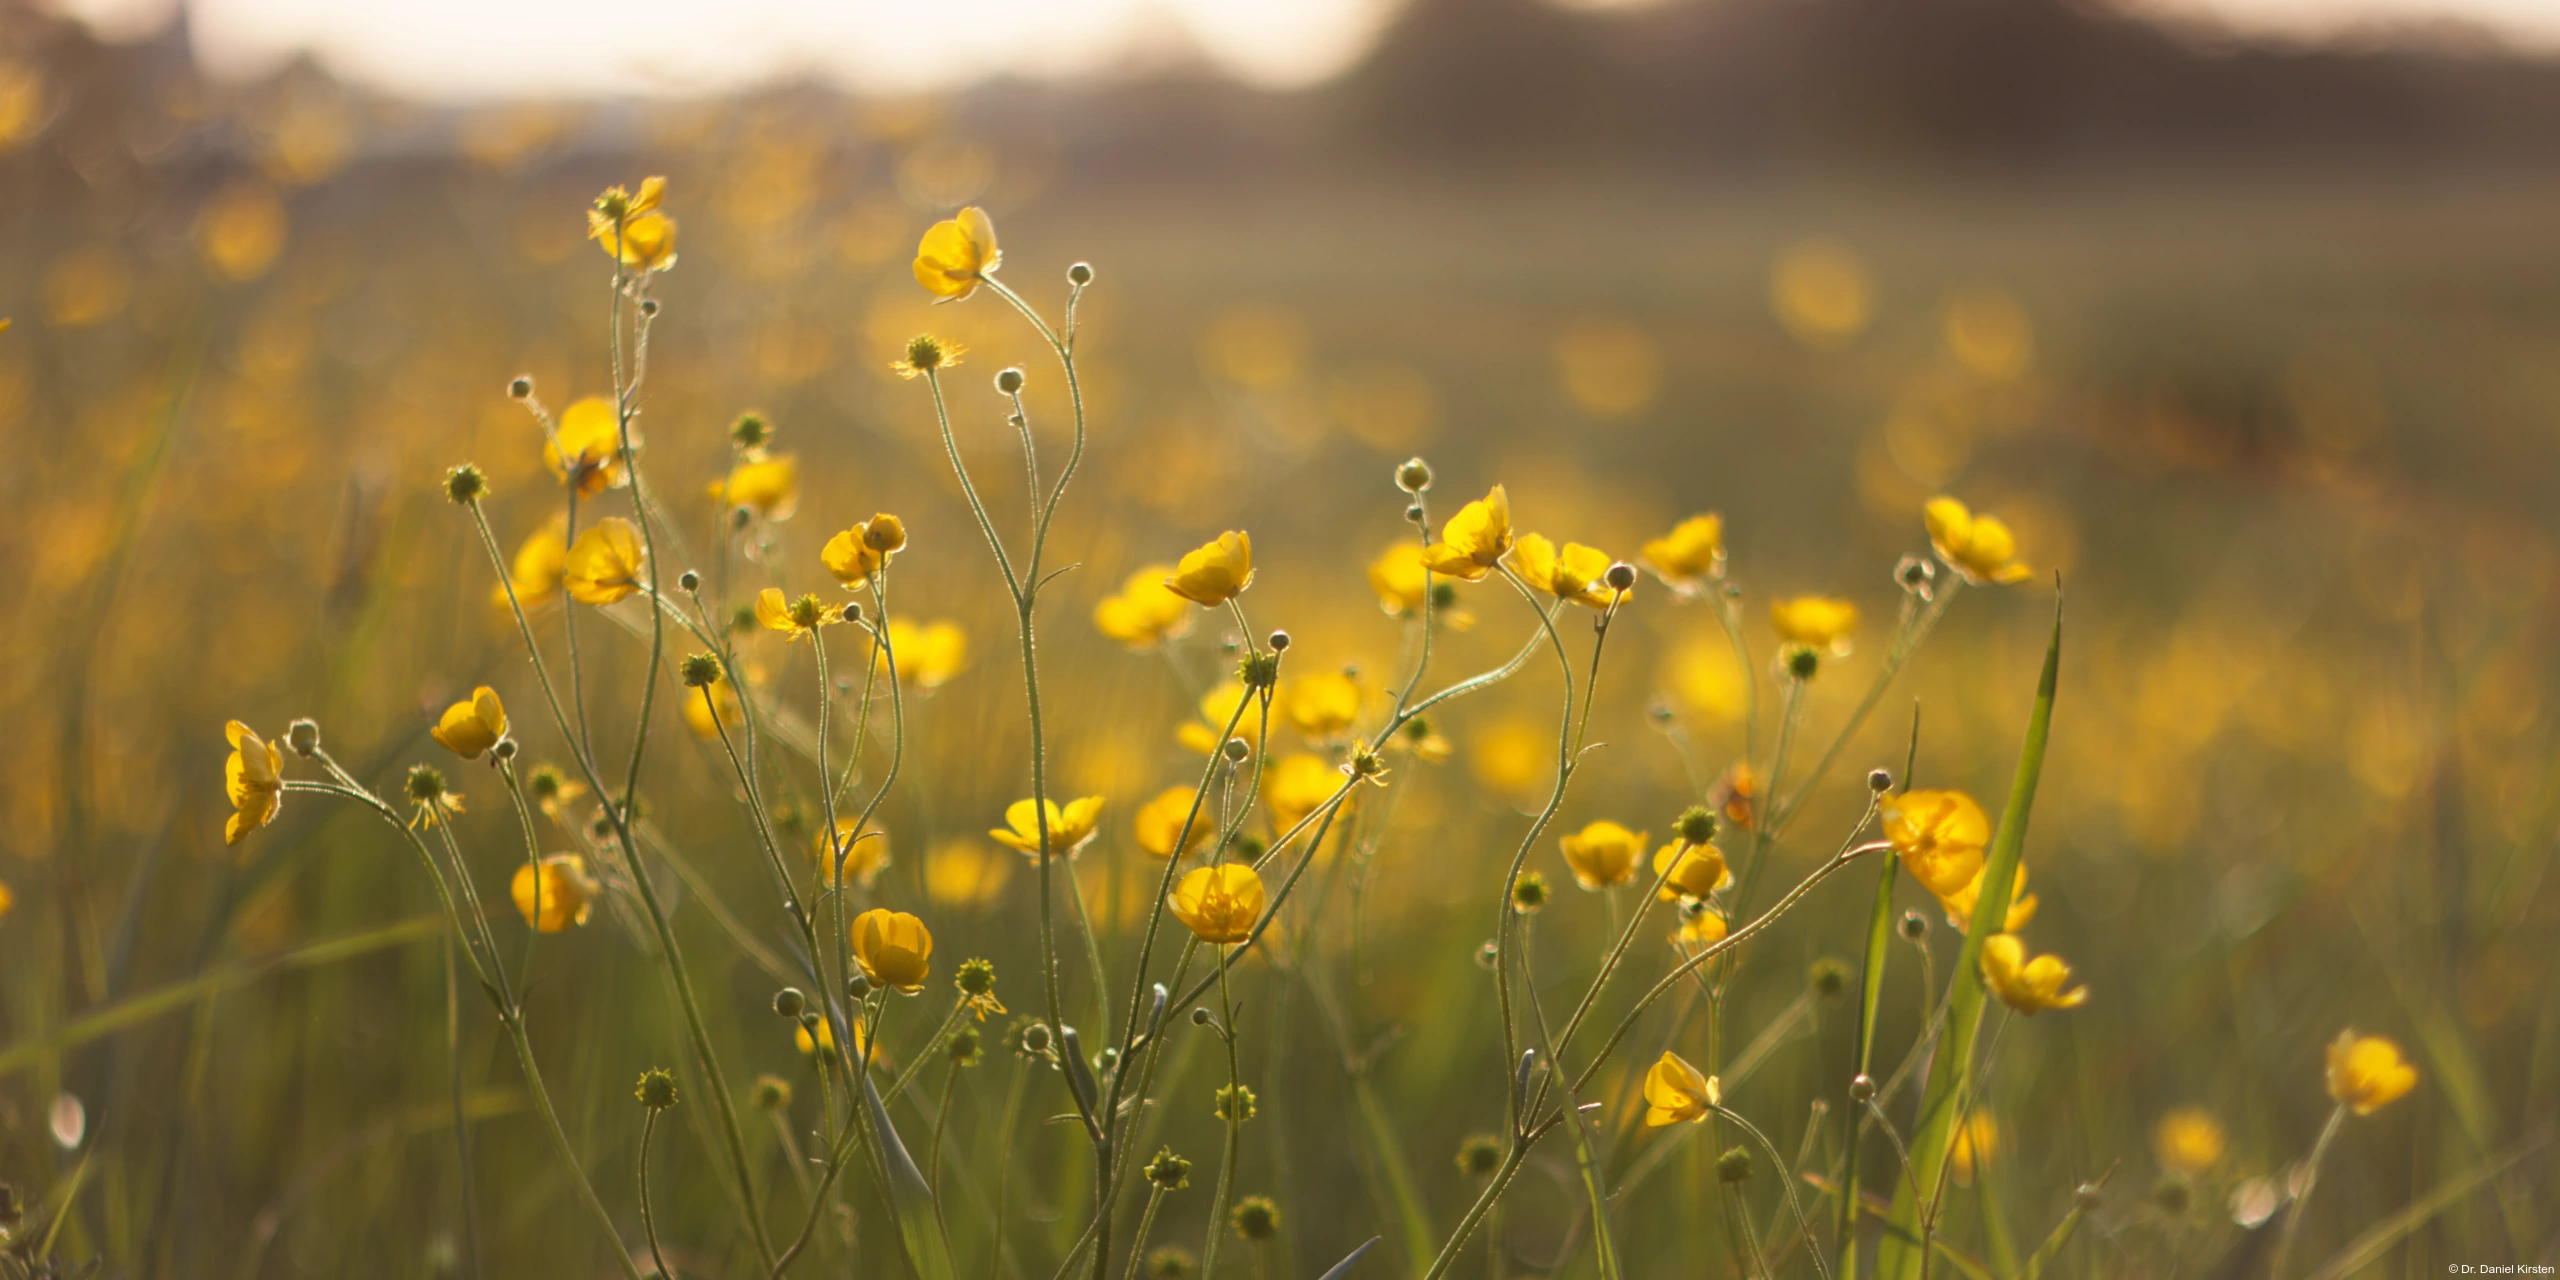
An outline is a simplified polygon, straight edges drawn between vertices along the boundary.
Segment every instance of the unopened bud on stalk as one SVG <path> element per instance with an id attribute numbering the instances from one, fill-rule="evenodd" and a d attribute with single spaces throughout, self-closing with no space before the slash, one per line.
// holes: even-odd
<path id="1" fill-rule="evenodd" d="M 1223 753 L 1230 763 L 1240 764 L 1249 756 L 1251 747 L 1242 737 L 1232 737 L 1227 739 L 1223 747 Z"/>
<path id="2" fill-rule="evenodd" d="M 1691 845 L 1704 845 L 1713 840 L 1718 830 L 1718 824 L 1714 815 L 1702 806 L 1691 806 L 1680 814 L 1675 825 L 1676 832 L 1682 841 Z"/>
<path id="3" fill-rule="evenodd" d="M 639 308 L 640 315 L 644 318 L 656 318 L 662 306 L 656 298 L 642 299 Z"/>
<path id="4" fill-rule="evenodd" d="M 1213 1019 L 1211 1013 L 1204 1007 L 1196 1007 L 1191 1011 L 1190 1020 L 1193 1025 L 1201 1027 L 1209 1026 Z"/>
<path id="5" fill-rule="evenodd" d="M 997 373 L 994 381 L 995 387 L 1001 394 L 1010 395 L 1019 393 L 1025 385 L 1025 376 L 1020 369 L 1009 367 Z"/>
<path id="6" fill-rule="evenodd" d="M 772 1001 L 772 1007 L 777 1015 L 787 1019 L 798 1019 L 806 1009 L 806 994 L 796 987 L 785 987 L 776 993 Z"/>
<path id="7" fill-rule="evenodd" d="M 1407 507 L 1404 513 L 1405 519 L 1418 525 L 1423 522 L 1426 512 L 1420 504 L 1412 504 Z"/>
<path id="8" fill-rule="evenodd" d="M 691 654 L 683 660 L 679 671 L 682 681 L 687 687 L 700 689 L 717 682 L 720 678 L 720 661 L 717 655 L 706 652 Z"/>
<path id="9" fill-rule="evenodd" d="M 1849 1094 L 1852 1099 L 1862 1104 L 1871 1101 L 1877 1095 L 1877 1084 L 1870 1075 L 1862 1072 L 1853 1077 L 1849 1087 Z"/>
<path id="10" fill-rule="evenodd" d="M 518 744 L 512 737 L 500 739 L 492 748 L 493 757 L 499 762 L 508 762 L 513 760 L 519 752 Z"/>
<path id="11" fill-rule="evenodd" d="M 1871 771 L 1866 780 L 1871 791 L 1879 794 L 1891 789 L 1894 782 L 1892 774 L 1887 770 L 1880 768 Z"/>
<path id="12" fill-rule="evenodd" d="M 489 486 L 485 473 L 474 464 L 465 463 L 450 468 L 446 474 L 445 487 L 448 499 L 458 504 L 471 504 L 488 495 Z"/>
<path id="13" fill-rule="evenodd" d="M 1398 487 L 1409 494 L 1420 494 L 1430 488 L 1434 477 L 1431 469 L 1423 459 L 1418 456 L 1409 459 L 1398 467 L 1395 476 Z"/>
<path id="14" fill-rule="evenodd" d="M 1637 571 L 1633 566 L 1623 561 L 1611 563 L 1604 580 L 1614 591 L 1623 592 L 1631 590 L 1637 584 Z"/>
<path id="15" fill-rule="evenodd" d="M 771 441 L 773 430 L 768 420 L 759 413 L 751 411 L 740 414 L 729 427 L 729 435 L 734 444 L 742 449 L 757 449 Z"/>
<path id="16" fill-rule="evenodd" d="M 1928 931 L 1928 922 L 1920 912 L 1913 910 L 1905 913 L 1899 925 L 1901 936 L 1908 941 L 1919 942 L 1925 937 Z"/>
<path id="17" fill-rule="evenodd" d="M 507 392 L 512 399 L 522 400 L 529 398 L 534 391 L 534 381 L 530 376 L 520 375 L 510 381 Z"/>
<path id="18" fill-rule="evenodd" d="M 286 736 L 287 745 L 300 757 L 309 758 L 317 753 L 320 743 L 320 730 L 315 720 L 303 718 L 294 721 L 289 725 Z"/>
<path id="19" fill-rule="evenodd" d="M 678 1102 L 676 1082 L 672 1074 L 664 1069 L 650 1069 L 640 1078 L 635 1094 L 646 1108 L 654 1112 L 672 1108 Z"/>
<path id="20" fill-rule="evenodd" d="M 1022 1035 L 1022 1045 L 1026 1051 L 1035 1054 L 1046 1053 L 1050 1046 L 1050 1033 L 1046 1024 L 1034 1023 L 1025 1028 Z"/>
<path id="21" fill-rule="evenodd" d="M 849 999 L 858 1002 L 866 998 L 872 991 L 872 983 L 866 975 L 858 972 L 848 978 L 846 984 L 846 992 Z"/>
<path id="22" fill-rule="evenodd" d="M 1738 1144 L 1727 1149 L 1717 1158 L 1716 1168 L 1719 1181 L 1728 1184 L 1737 1184 L 1748 1180 L 1753 1169 L 1749 1150 Z"/>
<path id="23" fill-rule="evenodd" d="M 688 569 L 680 575 L 678 582 L 679 588 L 689 593 L 697 591 L 702 583 L 698 571 Z"/>
<path id="24" fill-rule="evenodd" d="M 1276 652 L 1284 652 L 1290 647 L 1292 640 L 1289 634 L 1284 630 L 1274 630 L 1267 638 L 1268 646 Z"/>
<path id="25" fill-rule="evenodd" d="M 1090 264 L 1083 262 L 1076 262 L 1069 267 L 1067 274 L 1071 284 L 1080 288 L 1089 285 L 1095 276 Z"/>

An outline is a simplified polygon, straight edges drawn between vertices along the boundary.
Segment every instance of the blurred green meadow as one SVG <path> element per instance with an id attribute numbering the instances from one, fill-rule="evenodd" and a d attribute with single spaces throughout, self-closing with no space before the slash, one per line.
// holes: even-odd
<path id="1" fill-rule="evenodd" d="M 1877 766 L 1920 785 L 2004 797 L 2057 606 L 2065 617 L 2053 739 L 2027 840 L 2037 950 L 2061 953 L 2092 994 L 2081 1009 L 1996 1020 L 1979 1137 L 1940 1227 L 1985 1276 L 2016 1277 L 2085 1183 L 2102 1189 L 2052 1269 L 2085 1276 L 2264 1275 L 2288 1179 L 2329 1118 L 2322 1049 L 2344 1026 L 2393 1038 L 2421 1075 L 2406 1100 L 2346 1125 L 2324 1163 L 2288 1277 L 2441 1274 L 2449 1263 L 2554 1262 L 2560 1039 L 2558 829 L 2560 183 L 2521 173 L 1775 177 L 1725 184 L 1658 169 L 1079 174 L 1079 151 L 936 104 L 791 90 L 678 106 L 399 108 L 295 70 L 249 87 L 166 79 L 70 39 L 0 58 L 0 599 L 0 1176 L 28 1206 L 13 1238 L 114 1277 L 465 1274 L 459 1096 L 486 1275 L 608 1275 L 606 1252 L 534 1121 L 512 1055 L 469 986 L 453 994 L 439 902 L 396 834 L 351 806 L 289 793 L 272 827 L 226 848 L 222 724 L 316 719 L 335 758 L 388 795 L 411 763 L 435 762 L 468 803 L 456 833 L 510 950 L 525 932 L 499 896 L 522 851 L 500 780 L 428 739 L 439 712 L 483 683 L 508 696 L 526 761 L 566 761 L 446 467 L 476 462 L 509 553 L 560 505 L 512 376 L 556 407 L 604 393 L 609 263 L 584 238 L 595 192 L 663 172 L 683 240 L 663 281 L 639 430 L 675 542 L 663 567 L 811 591 L 827 535 L 882 510 L 905 519 L 898 608 L 966 635 L 946 681 L 908 694 L 905 765 L 881 812 L 889 860 L 864 894 L 932 924 L 935 999 L 962 958 L 992 959 L 1009 1009 L 949 1091 L 942 1216 L 964 1272 L 1052 1273 L 1083 1230 L 1092 1174 L 1053 1073 L 1023 1067 L 1001 1033 L 1041 1006 L 1032 865 L 985 835 L 1028 789 L 1022 682 L 1001 584 L 950 473 L 925 391 L 889 368 L 917 331 L 960 342 L 954 430 L 1013 536 L 1012 434 L 981 380 L 1019 364 L 1043 454 L 1065 449 L 1066 405 L 1038 340 L 991 298 L 935 307 L 908 266 L 926 226 L 974 202 L 1003 227 L 1007 282 L 1053 313 L 1073 261 L 1096 271 L 1080 320 L 1092 437 L 1051 542 L 1061 578 L 1041 616 L 1053 794 L 1107 796 L 1100 838 L 1073 865 L 1119 985 L 1158 873 L 1128 825 L 1146 799 L 1199 775 L 1176 730 L 1234 664 L 1234 627 L 1210 612 L 1164 654 L 1127 652 L 1090 615 L 1130 574 L 1234 528 L 1254 535 L 1253 624 L 1290 632 L 1293 670 L 1349 669 L 1374 698 L 1413 656 L 1365 570 L 1408 526 L 1395 464 L 1427 457 L 1437 517 L 1500 482 L 1521 524 L 1625 557 L 1689 514 L 1719 512 L 1752 659 L 1740 666 L 1711 609 L 1644 581 L 1613 627 L 1582 772 L 1527 862 L 1552 884 L 1531 969 L 1551 1011 L 1589 981 L 1620 908 L 1572 886 L 1554 837 L 1604 818 L 1659 835 L 1722 774 L 1776 725 L 1770 599 L 1824 593 L 1859 605 L 1857 643 L 1807 686 L 1801 751 L 1829 741 L 1875 677 L 1929 497 L 1948 492 L 2013 524 L 2029 581 L 1963 590 L 1772 852 L 1764 903 L 1848 839 Z M 1280 955 L 1236 970 L 1244 1071 L 1261 1097 L 1236 1184 L 1282 1210 L 1273 1242 L 1226 1253 L 1227 1271 L 1311 1277 L 1376 1233 L 1375 1275 L 1428 1259 L 1483 1184 L 1455 1160 L 1470 1135 L 1500 1131 L 1508 1073 L 1485 967 L 1504 865 L 1553 780 L 1559 677 L 1548 659 L 1433 718 L 1450 759 L 1400 758 L 1365 827 L 1375 850 L 1279 919 Z M 524 999 L 563 1124 L 631 1240 L 640 1072 L 675 1067 L 689 1094 L 652 1151 L 658 1226 L 678 1272 L 745 1275 L 717 1137 L 643 921 L 619 901 L 541 946 Z M 710 903 L 777 949 L 783 933 L 727 760 L 662 696 L 640 802 L 730 1085 L 780 1077 L 809 1125 L 817 1076 Z M 1819 961 L 1860 962 L 1875 881 L 1850 871 L 1742 953 L 1723 1015 L 1726 1100 L 1819 1175 L 1840 1151 L 1858 998 L 1812 994 Z M 1718 1150 L 1629 1108 L 1664 1021 L 1597 1076 L 1618 1243 L 1638 1275 L 1759 1273 L 1708 1204 Z M 1595 1275 L 1571 1147 L 1540 1146 L 1461 1274 Z M 1197 1248 L 1217 1144 L 1215 1044 L 1175 1042 L 1144 1131 L 1198 1166 L 1150 1242 Z M 1878 1041 L 1887 1068 L 1920 1033 L 1962 936 L 1908 883 L 1928 937 L 1890 945 Z M 798 464 L 796 511 L 728 533 L 729 422 L 755 410 Z M 1505 588 L 1469 586 L 1433 670 L 1453 676 L 1501 663 L 1537 625 Z M 648 652 L 617 627 L 585 625 L 586 687 L 607 744 L 624 750 Z M 901 1275 L 888 1203 L 849 1174 L 833 1273 Z M 808 648 L 751 630 L 736 640 L 759 697 L 807 699 Z M 1767 1162 L 1731 1193 L 1773 1248 L 1795 1221 Z M 790 1205 L 789 1114 L 746 1117 L 765 1185 Z M 1606 1005 L 1620 1008 L 1676 958 L 1647 928 Z M 940 1065 L 890 1107 L 911 1146 L 940 1103 Z M 2212 1158 L 2160 1138 L 2183 1108 L 2212 1118 Z M 880 1046 L 893 1063 L 936 1052 L 914 1012 Z M 1075 1017 L 1094 999 L 1079 949 L 1058 966 Z M 1027 1070 L 1024 1123 L 1007 1146 L 998 1115 Z M 1010 1161 L 1003 1256 L 985 1225 Z M 1813 1276 L 1800 1246 L 1767 1269 Z"/>

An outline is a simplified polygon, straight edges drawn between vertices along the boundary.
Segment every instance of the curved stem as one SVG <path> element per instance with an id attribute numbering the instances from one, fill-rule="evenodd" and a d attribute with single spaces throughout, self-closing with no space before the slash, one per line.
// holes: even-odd
<path id="1" fill-rule="evenodd" d="M 657 1276 L 673 1280 L 675 1274 L 665 1262 L 658 1237 L 649 1191 L 649 1147 L 658 1115 L 657 1108 L 651 1107 L 647 1111 L 637 1156 L 639 1208 L 645 1237 Z"/>

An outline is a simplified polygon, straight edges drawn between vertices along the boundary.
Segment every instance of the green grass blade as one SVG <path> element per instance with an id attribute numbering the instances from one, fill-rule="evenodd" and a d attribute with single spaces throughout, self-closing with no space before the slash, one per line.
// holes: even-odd
<path id="1" fill-rule="evenodd" d="M 909 1264 L 920 1280 L 956 1280 L 956 1271 L 943 1231 L 932 1190 L 895 1131 L 874 1084 L 865 1073 L 863 1081 L 864 1100 L 877 1141 L 886 1191 Z"/>
<path id="2" fill-rule="evenodd" d="M 1393 1202 L 1410 1270 L 1418 1274 L 1431 1266 L 1438 1236 L 1432 1227 L 1407 1158 L 1394 1127 L 1366 1072 L 1354 1077 L 1353 1085 L 1356 1104 L 1369 1135 Z"/>
<path id="3" fill-rule="evenodd" d="M 2380 1221 L 2312 1272 L 2308 1280 L 2341 1280 L 2359 1271 L 2424 1223 L 2542 1146 L 2540 1139 L 2510 1149 L 2441 1186 L 2400 1212 Z"/>
<path id="4" fill-rule="evenodd" d="M 1923 1256 L 1913 1243 L 1923 1236 L 1922 1224 L 1929 1208 L 1914 1197 L 1913 1184 L 1934 1196 L 1940 1185 L 1955 1131 L 1959 1102 L 1973 1093 L 1977 1032 L 1984 1014 L 1986 995 L 1978 964 L 1984 942 L 2006 919 L 2049 733 L 2057 682 L 2062 626 L 2061 604 L 2058 599 L 2052 632 L 2014 778 L 1986 862 L 1980 896 L 1954 967 L 1944 1033 L 1933 1053 L 1926 1092 L 1910 1147 L 1913 1177 L 1898 1184 L 1888 1234 L 1878 1250 L 1877 1280 L 1916 1280 Z"/>
<path id="5" fill-rule="evenodd" d="M 1869 1071 L 1893 924 L 1893 894 L 1899 870 L 1899 860 L 1887 857 L 1882 864 L 1865 947 L 1855 1054 L 1855 1074 Z M 1841 1197 L 1836 1251 L 1844 1278 L 1857 1275 L 1858 1234 L 1854 1197 Z M 1853 1114 L 1849 1122 L 1841 1179 L 1843 1187 L 1854 1188 L 1859 1185 L 1858 1125 Z"/>

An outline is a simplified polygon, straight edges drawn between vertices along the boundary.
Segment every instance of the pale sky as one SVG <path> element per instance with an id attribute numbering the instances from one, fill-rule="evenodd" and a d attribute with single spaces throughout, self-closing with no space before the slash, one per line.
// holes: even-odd
<path id="1" fill-rule="evenodd" d="M 895 91 L 948 87 L 1001 73 L 1073 78 L 1195 52 L 1226 72 L 1257 83 L 1281 87 L 1317 81 L 1357 61 L 1396 0 L 431 0 L 191 0 L 198 54 L 219 74 L 252 75 L 305 50 L 338 73 L 407 95 L 436 100 L 605 94 L 690 95 L 806 72 L 856 90 Z M 2476 23 L 2542 49 L 2560 50 L 2560 0 L 2118 0 L 2251 31 L 2315 37 L 2367 25 L 2449 19 Z M 149 29 L 170 12 L 175 0 L 48 0 L 112 33 Z M 1664 0 L 1556 0 L 1600 9 Z"/>

